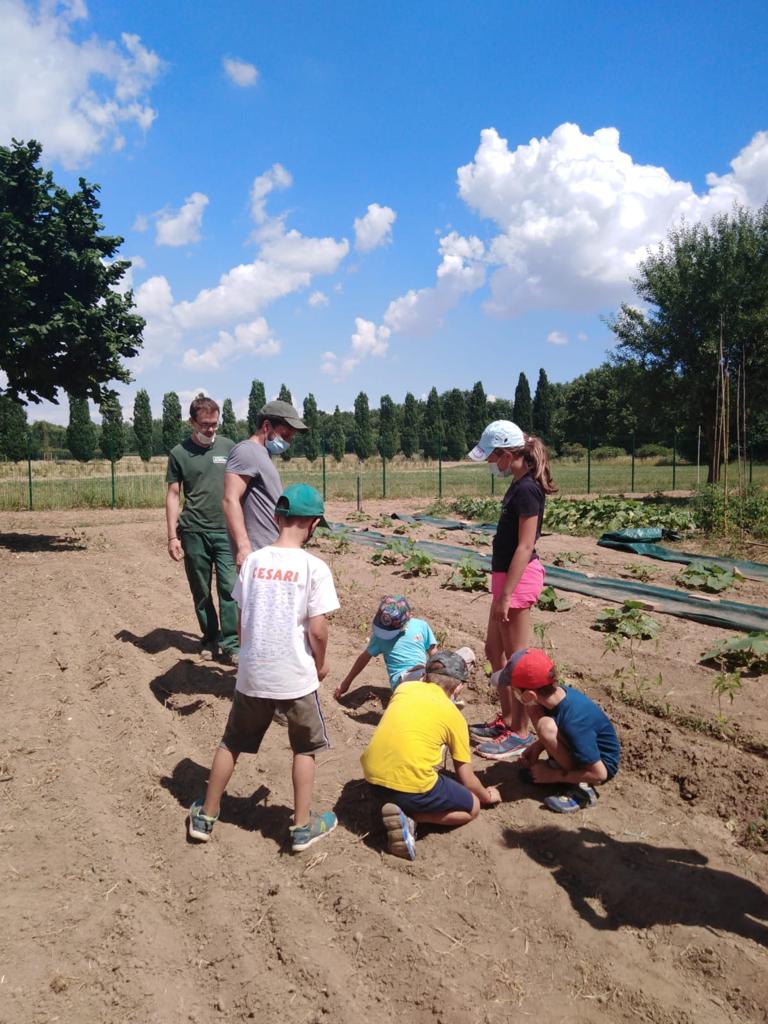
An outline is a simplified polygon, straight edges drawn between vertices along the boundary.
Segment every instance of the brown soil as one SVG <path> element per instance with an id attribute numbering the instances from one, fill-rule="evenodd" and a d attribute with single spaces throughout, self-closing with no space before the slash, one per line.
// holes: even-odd
<path id="1" fill-rule="evenodd" d="M 222 1021 L 489 1024 L 532 1018 L 552 1022 L 695 1024 L 768 1021 L 768 857 L 749 844 L 768 802 L 766 759 L 622 702 L 614 673 L 627 659 L 603 653 L 603 636 L 590 628 L 603 603 L 574 595 L 569 613 L 534 613 L 566 674 L 602 703 L 617 723 L 624 748 L 623 767 L 593 810 L 557 817 L 543 808 L 538 790 L 519 781 L 514 764 L 475 763 L 502 791 L 505 802 L 462 829 L 421 834 L 414 864 L 388 857 L 357 759 L 380 715 L 387 688 L 380 663 L 371 664 L 343 707 L 330 694 L 363 644 L 379 595 L 401 589 L 450 646 L 471 645 L 480 657 L 489 597 L 443 590 L 447 566 L 428 579 L 404 580 L 397 568 L 371 566 L 369 551 L 357 545 L 338 553 L 330 540 L 315 548 L 332 565 L 342 605 L 331 624 L 331 672 L 322 694 L 334 749 L 320 758 L 315 806 L 335 809 L 341 823 L 335 834 L 300 857 L 285 849 L 291 802 L 290 761 L 284 730 L 271 728 L 260 757 L 241 758 L 211 844 L 194 846 L 185 839 L 185 809 L 203 790 L 213 750 L 223 730 L 234 683 L 233 670 L 198 660 L 193 612 L 182 568 L 166 558 L 162 512 L 83 511 L 0 516 L 6 623 L 0 653 L 5 728 L 0 743 L 0 868 L 2 875 L 0 950 L 0 1022 L 135 1022 L 139 1024 Z M 711 724 L 719 711 L 710 689 L 715 670 L 699 665 L 699 655 L 725 632 L 663 616 L 659 645 L 643 644 L 639 674 L 662 683 L 625 682 L 625 687 Z M 742 733 L 768 742 L 766 679 L 752 676 L 725 712 Z M 539 545 L 545 561 L 562 551 L 582 552 L 590 571 L 615 574 L 634 557 L 598 549 L 592 540 L 551 535 Z M 480 678 L 468 695 L 467 718 L 481 720 L 492 708 L 490 690 Z M 768 585 L 743 582 L 738 599 L 768 605 Z M 670 581 L 676 567 L 642 560 L 660 583 Z M 343 521 L 351 506 L 330 506 L 330 518 Z M 366 510 L 373 516 L 396 506 L 377 501 Z"/>

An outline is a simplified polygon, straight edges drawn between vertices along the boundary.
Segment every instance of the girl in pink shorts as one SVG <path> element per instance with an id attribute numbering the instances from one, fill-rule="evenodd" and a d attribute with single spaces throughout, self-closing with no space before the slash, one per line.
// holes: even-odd
<path id="1" fill-rule="evenodd" d="M 512 421 L 498 420 L 486 427 L 478 444 L 468 455 L 473 461 L 487 461 L 496 475 L 513 479 L 502 500 L 501 514 L 493 542 L 491 586 L 492 600 L 484 650 L 494 672 L 502 668 L 516 651 L 527 648 L 531 641 L 530 609 L 537 601 L 544 583 L 544 569 L 536 554 L 535 543 L 540 536 L 546 495 L 558 490 L 552 482 L 546 448 L 538 437 L 527 435 Z M 469 727 L 471 734 L 480 742 L 476 752 L 489 759 L 500 760 L 519 756 L 534 739 L 524 707 L 512 698 L 512 693 L 500 688 L 501 712 L 493 721 Z"/>

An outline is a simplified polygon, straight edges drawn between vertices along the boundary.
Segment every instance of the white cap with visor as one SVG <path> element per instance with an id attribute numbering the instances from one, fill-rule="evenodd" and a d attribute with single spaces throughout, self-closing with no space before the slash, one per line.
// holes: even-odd
<path id="1" fill-rule="evenodd" d="M 524 447 L 525 437 L 521 428 L 511 421 L 505 420 L 498 420 L 491 423 L 486 427 L 478 443 L 468 454 L 468 458 L 474 461 L 485 461 L 495 449 L 500 448 L 516 449 Z"/>

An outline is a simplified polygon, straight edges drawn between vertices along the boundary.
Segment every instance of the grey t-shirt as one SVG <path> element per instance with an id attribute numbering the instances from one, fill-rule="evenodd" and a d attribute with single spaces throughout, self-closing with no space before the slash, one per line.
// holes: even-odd
<path id="1" fill-rule="evenodd" d="M 273 517 L 276 503 L 282 492 L 280 476 L 264 446 L 247 438 L 233 447 L 226 462 L 226 473 L 233 473 L 249 479 L 243 502 L 245 528 L 253 550 L 257 550 L 274 542 L 279 534 Z"/>

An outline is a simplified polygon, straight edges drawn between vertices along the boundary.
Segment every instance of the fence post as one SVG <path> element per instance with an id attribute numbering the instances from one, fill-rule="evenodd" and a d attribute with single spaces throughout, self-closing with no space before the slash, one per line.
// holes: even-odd
<path id="1" fill-rule="evenodd" d="M 635 439 L 635 431 L 633 431 L 631 437 L 631 485 L 630 492 L 634 494 L 635 486 L 635 450 L 636 446 Z"/>
<path id="2" fill-rule="evenodd" d="M 443 491 L 442 484 L 442 443 L 440 440 L 438 443 L 438 498 L 442 498 Z"/>
<path id="3" fill-rule="evenodd" d="M 490 476 L 491 482 L 491 495 L 494 496 L 495 492 L 495 474 L 491 472 Z"/>
<path id="4" fill-rule="evenodd" d="M 588 435 L 587 460 L 587 494 L 591 493 L 591 463 L 592 441 L 592 436 L 591 431 Z"/>
<path id="5" fill-rule="evenodd" d="M 752 484 L 753 474 L 753 448 L 750 444 L 749 451 L 749 474 L 748 478 L 750 486 Z"/>
<path id="6" fill-rule="evenodd" d="M 675 427 L 673 430 L 673 442 L 672 465 L 672 490 L 676 490 L 676 447 L 677 431 Z"/>
<path id="7" fill-rule="evenodd" d="M 111 469 L 111 507 L 113 511 L 116 506 L 116 490 L 115 467 L 115 462 L 111 442 L 109 448 L 109 454 Z"/>
<path id="8" fill-rule="evenodd" d="M 326 468 L 326 450 L 325 439 L 323 438 L 321 442 L 322 477 L 322 491 L 323 501 L 325 502 L 327 495 Z"/>
<path id="9" fill-rule="evenodd" d="M 29 511 L 33 511 L 33 487 L 32 476 L 31 453 L 31 441 L 30 436 L 28 433 L 26 437 L 27 445 L 28 482 L 28 499 Z"/>
<path id="10" fill-rule="evenodd" d="M 382 498 L 386 499 L 387 495 L 386 467 L 386 459 L 382 454 Z"/>
<path id="11" fill-rule="evenodd" d="M 362 488 L 361 465 L 360 459 L 358 463 L 357 484 L 357 512 L 362 511 Z"/>

